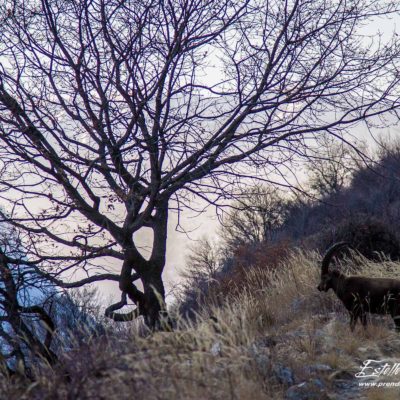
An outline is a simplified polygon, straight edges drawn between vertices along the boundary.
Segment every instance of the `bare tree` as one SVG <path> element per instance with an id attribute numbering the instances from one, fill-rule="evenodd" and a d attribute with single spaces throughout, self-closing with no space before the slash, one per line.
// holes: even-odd
<path id="1" fill-rule="evenodd" d="M 104 279 L 118 280 L 122 299 L 107 310 L 107 316 L 125 320 L 141 314 L 149 326 L 157 327 L 164 296 L 162 276 L 165 260 L 169 211 L 182 211 L 196 197 L 215 204 L 234 195 L 238 184 L 249 177 L 269 179 L 294 157 L 301 156 L 309 141 L 324 132 L 340 136 L 357 122 L 398 109 L 398 79 L 399 44 L 396 35 L 386 43 L 363 35 L 365 24 L 374 19 L 396 13 L 397 2 L 368 0 L 343 1 L 269 0 L 140 0 L 4 0 L 0 7 L 0 188 L 3 210 L 0 218 L 20 229 L 29 264 L 61 286 L 74 287 Z M 142 254 L 133 238 L 144 228 L 151 228 L 154 238 L 149 256 Z M 125 316 L 115 312 L 127 302 L 127 296 L 138 306 L 136 312 Z M 67 274 L 77 270 L 88 273 L 84 280 L 68 281 Z M 110 272 L 112 259 L 121 264 L 118 273 Z M 143 289 L 137 288 L 136 280 L 141 280 Z M 21 259 L 8 259 L 16 265 Z"/>
<path id="2" fill-rule="evenodd" d="M 205 237 L 193 243 L 187 256 L 186 263 L 186 267 L 181 276 L 186 280 L 188 286 L 196 283 L 196 281 L 210 281 L 215 279 L 219 266 L 219 251 L 217 245 L 213 244 L 210 239 Z"/>
<path id="3" fill-rule="evenodd" d="M 318 148 L 314 151 L 317 153 L 310 157 L 310 161 L 307 166 L 310 190 L 318 197 L 325 197 L 338 192 L 350 182 L 352 175 L 359 167 L 362 161 L 355 150 L 346 145 L 341 141 L 328 135 L 322 135 L 318 142 Z"/>
<path id="4" fill-rule="evenodd" d="M 229 252 L 235 251 L 240 246 L 251 244 L 257 244 L 268 241 L 273 239 L 284 221 L 287 210 L 288 200 L 283 193 L 274 186 L 255 186 L 246 190 L 241 199 L 237 199 L 232 206 L 231 211 L 227 213 L 223 221 L 223 225 L 220 230 L 220 236 L 225 245 L 225 249 Z"/>

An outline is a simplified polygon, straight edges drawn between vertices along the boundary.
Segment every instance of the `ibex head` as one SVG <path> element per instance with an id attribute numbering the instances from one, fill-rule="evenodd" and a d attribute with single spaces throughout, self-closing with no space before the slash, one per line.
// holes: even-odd
<path id="1" fill-rule="evenodd" d="M 329 271 L 329 264 L 335 252 L 341 247 L 348 246 L 348 242 L 338 242 L 328 249 L 322 261 L 321 268 L 321 280 L 317 288 L 319 291 L 323 291 L 327 292 L 329 289 L 333 288 L 332 282 L 340 276 L 340 272 L 336 271 Z"/>
<path id="2" fill-rule="evenodd" d="M 323 291 L 327 292 L 331 287 L 332 289 L 331 280 L 329 274 L 326 274 L 321 276 L 321 280 L 317 288 L 319 291 Z"/>

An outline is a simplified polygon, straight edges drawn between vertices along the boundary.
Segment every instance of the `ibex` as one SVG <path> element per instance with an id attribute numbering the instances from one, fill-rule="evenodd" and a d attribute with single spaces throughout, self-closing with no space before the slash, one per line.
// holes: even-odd
<path id="1" fill-rule="evenodd" d="M 367 324 L 366 312 L 378 314 L 390 314 L 396 325 L 396 330 L 400 331 L 400 280 L 381 278 L 371 278 L 359 276 L 347 276 L 336 270 L 329 271 L 329 264 L 334 254 L 341 248 L 346 246 L 350 247 L 347 242 L 338 242 L 328 249 L 322 261 L 321 272 L 321 280 L 318 286 L 318 290 L 327 292 L 331 288 L 350 313 L 350 329 L 353 331 L 359 317 L 365 328 Z"/>

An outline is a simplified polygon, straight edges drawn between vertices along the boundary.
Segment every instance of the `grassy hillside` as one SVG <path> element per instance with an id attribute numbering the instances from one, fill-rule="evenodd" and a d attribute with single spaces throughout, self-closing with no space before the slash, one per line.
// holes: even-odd
<path id="1" fill-rule="evenodd" d="M 350 333 L 347 314 L 332 293 L 319 293 L 316 288 L 319 276 L 318 263 L 320 257 L 317 253 L 291 253 L 275 270 L 256 268 L 249 270 L 237 289 L 230 292 L 220 307 L 210 304 L 204 305 L 196 322 L 179 322 L 175 332 L 161 332 L 142 337 L 133 328 L 126 328 L 102 338 L 92 338 L 86 345 L 74 348 L 62 355 L 62 365 L 55 370 L 42 366 L 37 368 L 37 382 L 32 383 L 21 378 L 1 379 L 1 398 L 8 399 L 232 399 L 367 399 L 398 398 L 397 390 L 385 388 L 360 388 L 354 375 L 363 361 L 370 358 L 391 361 L 400 360 L 400 335 L 393 330 L 391 318 L 373 317 L 366 331 L 359 325 L 354 333 Z M 378 276 L 386 275 L 399 276 L 400 264 L 389 262 L 375 264 L 365 261 L 361 273 Z"/>

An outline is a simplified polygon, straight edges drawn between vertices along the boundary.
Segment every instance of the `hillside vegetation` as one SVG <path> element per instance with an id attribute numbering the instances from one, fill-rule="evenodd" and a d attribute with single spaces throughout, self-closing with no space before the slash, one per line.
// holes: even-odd
<path id="1" fill-rule="evenodd" d="M 347 315 L 333 294 L 319 293 L 316 289 L 319 276 L 318 262 L 320 258 L 319 254 L 294 251 L 274 270 L 266 268 L 252 268 L 240 283 L 241 289 L 231 293 L 219 307 L 209 304 L 202 307 L 196 322 L 181 321 L 174 332 L 159 332 L 144 337 L 130 327 L 109 337 L 92 338 L 85 344 L 64 353 L 59 367 L 52 369 L 43 365 L 37 368 L 37 380 L 33 383 L 17 377 L 1 380 L 1 398 L 14 399 L 212 399 L 349 399 L 354 398 L 381 399 L 382 388 L 360 388 L 354 376 L 363 360 L 370 358 L 395 360 L 400 358 L 400 337 L 393 329 L 391 320 L 384 317 L 373 318 L 366 331 L 358 326 L 354 333 L 350 332 Z M 386 261 L 378 265 L 364 260 L 361 273 L 379 276 L 400 274 L 400 264 Z M 398 398 L 395 389 L 385 389 L 385 399 Z M 351 264 L 343 264 L 345 270 Z"/>
<path id="2" fill-rule="evenodd" d="M 219 305 L 219 298 L 235 290 L 235 283 L 241 288 L 240 282 L 251 268 L 265 268 L 274 269 L 295 248 L 322 253 L 336 241 L 347 241 L 360 253 L 368 259 L 378 262 L 384 257 L 400 261 L 400 144 L 395 142 L 383 146 L 373 160 L 361 160 L 354 154 L 342 150 L 341 143 L 330 143 L 325 152 L 339 154 L 337 158 L 324 158 L 322 149 L 316 166 L 311 165 L 309 180 L 303 186 L 310 194 L 291 196 L 270 186 L 247 188 L 242 200 L 234 204 L 233 211 L 228 214 L 218 234 L 219 242 L 206 238 L 195 244 L 189 256 L 179 307 L 182 314 L 192 318 L 202 303 L 212 300 Z"/>
<path id="3" fill-rule="evenodd" d="M 235 208 L 231 218 L 219 233 L 222 239 L 219 245 L 208 240 L 197 243 L 189 258 L 183 288 L 170 312 L 175 327 L 173 331 L 151 333 L 138 324 L 109 325 L 93 314 L 93 320 L 105 326 L 97 332 L 77 331 L 74 325 L 75 344 L 68 334 L 68 345 L 60 343 L 59 362 L 51 367 L 44 361 L 35 361 L 31 380 L 25 377 L 22 365 L 16 367 L 22 372 L 0 380 L 1 398 L 10 399 L 205 399 L 287 399 L 291 400 L 322 399 L 398 399 L 398 387 L 380 387 L 380 379 L 359 381 L 355 376 L 365 360 L 373 359 L 392 364 L 400 360 L 400 338 L 390 317 L 370 315 L 367 330 L 358 325 L 354 333 L 350 331 L 347 312 L 333 293 L 321 293 L 317 290 L 322 252 L 333 242 L 344 239 L 351 242 L 360 253 L 348 254 L 333 266 L 349 273 L 375 276 L 400 277 L 399 211 L 400 179 L 400 149 L 395 146 L 381 153 L 379 163 L 358 166 L 350 172 L 344 168 L 340 179 L 334 174 L 331 182 L 320 191 L 318 200 L 302 197 L 291 200 L 274 189 L 257 188 Z M 321 187 L 317 173 L 313 173 L 313 187 Z"/>

